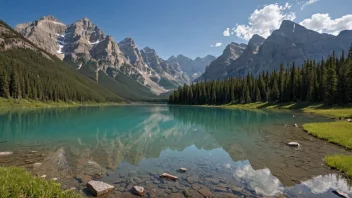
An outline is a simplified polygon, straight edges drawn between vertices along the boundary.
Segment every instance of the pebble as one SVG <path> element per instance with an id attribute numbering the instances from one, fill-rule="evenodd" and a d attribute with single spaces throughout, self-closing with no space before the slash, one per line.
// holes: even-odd
<path id="1" fill-rule="evenodd" d="M 0 156 L 8 156 L 13 154 L 13 152 L 6 151 L 8 152 L 0 152 Z"/>

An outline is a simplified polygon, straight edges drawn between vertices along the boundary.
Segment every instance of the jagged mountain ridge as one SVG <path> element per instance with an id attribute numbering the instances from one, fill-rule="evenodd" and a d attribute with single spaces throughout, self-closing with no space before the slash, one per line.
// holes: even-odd
<path id="1" fill-rule="evenodd" d="M 205 71 L 205 67 L 209 65 L 210 63 L 216 59 L 217 58 L 211 55 L 208 55 L 202 58 L 198 57 L 193 60 L 181 54 L 176 57 L 172 56 L 167 60 L 170 65 L 176 69 L 180 71 L 184 71 L 189 77 L 191 81 L 192 81 L 199 77 Z"/>
<path id="2" fill-rule="evenodd" d="M 160 58 L 153 49 L 147 47 L 142 50 L 139 49 L 132 38 L 127 38 L 118 43 L 110 36 L 105 34 L 99 27 L 94 24 L 86 17 L 83 18 L 69 25 L 65 24 L 53 16 L 45 16 L 40 19 L 31 23 L 25 23 L 17 25 L 15 29 L 21 34 L 44 50 L 64 60 L 72 62 L 74 67 L 83 74 L 99 82 L 102 73 L 113 79 L 118 81 L 121 75 L 125 75 L 141 84 L 141 86 L 147 87 L 154 94 L 158 95 L 186 83 L 191 83 L 187 73 L 172 66 L 166 61 Z"/>
<path id="3" fill-rule="evenodd" d="M 323 58 L 327 58 L 334 50 L 337 55 L 341 54 L 343 50 L 347 52 L 352 42 L 352 30 L 345 30 L 336 36 L 323 33 L 323 34 L 308 29 L 298 24 L 288 20 L 284 20 L 279 29 L 274 31 L 266 40 L 258 35 L 254 35 L 250 40 L 248 45 L 241 56 L 230 63 L 231 64 L 218 63 L 219 59 L 224 56 L 224 54 L 212 63 L 201 77 L 197 79 L 198 81 L 216 79 L 222 79 L 241 76 L 245 76 L 249 73 L 257 75 L 264 71 L 268 71 L 279 70 L 280 63 L 282 63 L 286 66 L 295 62 L 296 65 L 301 66 L 307 59 L 319 61 Z"/>
<path id="4" fill-rule="evenodd" d="M 226 47 L 223 52 L 223 54 L 213 61 L 212 61 L 210 65 L 206 67 L 205 73 L 202 74 L 196 81 L 206 80 L 209 79 L 209 80 L 218 79 L 221 75 L 223 71 L 227 70 L 229 65 L 235 60 L 241 56 L 248 46 L 245 44 L 240 44 L 233 42 L 226 46 Z"/>

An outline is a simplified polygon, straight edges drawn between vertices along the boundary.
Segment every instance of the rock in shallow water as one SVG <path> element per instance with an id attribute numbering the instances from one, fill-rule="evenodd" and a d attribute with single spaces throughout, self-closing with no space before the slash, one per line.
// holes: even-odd
<path id="1" fill-rule="evenodd" d="M 290 142 L 286 144 L 289 146 L 299 147 L 301 145 L 297 142 Z"/>
<path id="2" fill-rule="evenodd" d="M 0 152 L 0 157 L 3 156 L 8 156 L 13 154 L 13 152 Z"/>
<path id="3" fill-rule="evenodd" d="M 144 193 L 144 187 L 138 186 L 133 186 L 133 191 L 138 195 L 142 196 Z"/>
<path id="4" fill-rule="evenodd" d="M 105 194 L 114 189 L 114 186 L 108 184 L 100 181 L 90 181 L 87 183 L 87 187 L 93 195 L 97 197 L 98 196 Z"/>

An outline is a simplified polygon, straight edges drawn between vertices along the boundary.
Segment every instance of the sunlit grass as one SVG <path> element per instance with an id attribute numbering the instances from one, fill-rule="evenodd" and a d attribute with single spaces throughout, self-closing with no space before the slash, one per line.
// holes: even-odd
<path id="1" fill-rule="evenodd" d="M 303 127 L 307 132 L 321 139 L 323 139 L 333 143 L 335 143 L 349 149 L 352 149 L 352 123 L 350 123 L 346 121 L 335 121 L 337 122 L 316 123 L 314 123 L 304 124 Z"/>
<path id="2" fill-rule="evenodd" d="M 352 116 L 352 107 L 350 106 L 341 107 L 337 106 L 325 106 L 322 104 L 297 103 L 270 103 L 256 102 L 258 103 L 239 104 L 235 104 L 221 105 L 221 107 L 231 109 L 290 109 L 301 110 L 306 113 L 313 113 L 325 116 L 337 118 L 351 118 Z"/>
<path id="3" fill-rule="evenodd" d="M 15 167 L 0 167 L 0 198 L 29 197 L 40 197 L 71 198 L 78 198 L 82 196 L 75 192 L 67 190 L 66 191 L 61 188 L 60 184 L 54 181 L 48 181 L 41 178 L 34 177 L 28 172 L 21 168 Z"/>
<path id="4" fill-rule="evenodd" d="M 352 156 L 340 155 L 335 155 L 331 156 L 328 156 L 324 159 L 326 163 L 329 167 L 335 168 L 339 170 L 347 176 L 347 177 L 352 178 Z"/>

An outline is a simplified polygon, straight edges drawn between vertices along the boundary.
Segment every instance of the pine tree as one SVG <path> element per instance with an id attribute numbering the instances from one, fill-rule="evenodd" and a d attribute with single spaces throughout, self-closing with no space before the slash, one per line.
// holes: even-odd
<path id="1" fill-rule="evenodd" d="M 8 98 L 10 95 L 9 90 L 9 86 L 7 74 L 4 71 L 0 73 L 0 97 Z"/>

